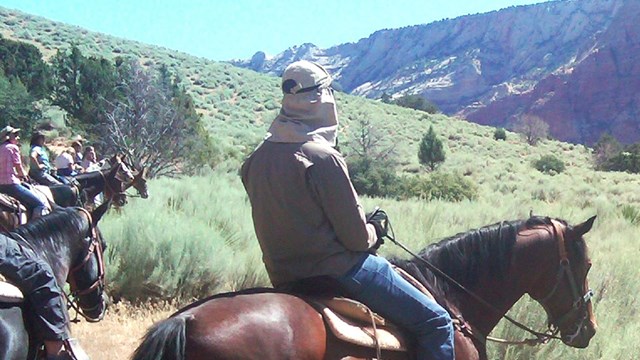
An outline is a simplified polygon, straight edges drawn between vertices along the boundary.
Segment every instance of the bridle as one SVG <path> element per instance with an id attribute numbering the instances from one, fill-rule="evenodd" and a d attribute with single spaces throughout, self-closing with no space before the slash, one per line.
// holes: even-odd
<path id="1" fill-rule="evenodd" d="M 145 190 L 141 190 L 137 185 L 141 183 L 139 182 L 144 180 L 141 168 L 138 175 L 133 175 L 131 180 L 125 180 L 121 178 L 120 173 L 116 174 L 116 179 L 120 181 L 120 188 L 118 192 L 112 187 L 108 185 L 111 192 L 113 194 L 111 198 L 118 196 L 122 196 L 134 198 L 145 198 L 149 195 L 144 196 L 140 194 L 147 192 L 145 184 Z M 120 166 L 124 166 L 130 173 L 139 168 L 128 162 L 124 157 L 120 161 Z M 129 194 L 125 191 L 132 186 L 136 189 L 138 194 Z M 106 179 L 103 174 L 103 178 L 105 178 L 105 183 L 107 183 Z"/>
<path id="2" fill-rule="evenodd" d="M 93 307 L 89 308 L 82 308 L 79 304 L 79 297 L 104 288 L 106 284 L 105 275 L 105 270 L 102 245 L 98 238 L 96 228 L 93 223 L 91 215 L 86 209 L 79 207 L 78 209 L 84 212 L 88 218 L 90 235 L 86 238 L 90 240 L 81 262 L 70 270 L 68 274 L 68 281 L 72 290 L 69 294 L 64 293 L 69 306 L 76 311 L 76 319 L 72 320 L 76 322 L 78 313 L 89 322 L 98 322 L 104 318 L 106 311 L 106 305 L 98 318 L 92 318 L 86 315 L 85 312 L 97 309 L 101 304 L 99 303 Z M 95 254 L 98 265 L 98 275 L 95 281 L 88 287 L 84 289 L 78 289 L 76 277 L 76 273 L 83 269 L 84 267 Z"/>
<path id="3" fill-rule="evenodd" d="M 546 344 L 552 339 L 563 340 L 563 338 L 557 335 L 560 330 L 560 326 L 576 311 L 583 309 L 585 314 L 578 327 L 576 332 L 569 337 L 569 343 L 578 335 L 588 315 L 587 306 L 594 292 L 590 289 L 581 297 L 577 288 L 574 276 L 570 268 L 570 264 L 567 254 L 563 232 L 559 229 L 556 221 L 550 219 L 553 226 L 553 233 L 558 240 L 558 245 L 560 256 L 560 265 L 556 282 L 549 294 L 544 297 L 542 301 L 548 301 L 556 292 L 565 273 L 568 276 L 574 301 L 572 309 L 561 316 L 548 322 L 548 329 L 543 332 L 537 331 L 532 329 L 502 312 L 487 301 L 455 280 L 430 262 L 413 252 L 395 239 L 395 234 L 390 223 L 387 219 L 388 233 L 385 237 L 421 262 L 436 275 L 444 279 L 466 293 L 472 298 L 493 312 L 497 314 L 517 327 L 535 336 L 534 338 L 517 341 L 501 339 L 489 336 L 484 336 L 476 329 L 471 327 L 464 319 L 461 314 L 455 314 L 449 311 L 461 330 L 483 343 L 487 340 L 505 344 L 518 345 L 531 345 Z M 548 313 L 547 307 L 543 302 L 539 301 Z"/>
<path id="4" fill-rule="evenodd" d="M 148 192 L 146 183 L 146 179 L 144 179 L 143 170 L 138 170 L 138 174 L 133 176 L 133 179 L 124 186 L 124 192 L 127 188 L 132 187 L 137 191 L 137 194 L 126 194 L 127 197 L 136 198 L 148 198 Z M 130 163 L 124 163 L 131 169 L 136 169 Z M 144 196 L 141 194 L 145 194 Z"/>
<path id="5" fill-rule="evenodd" d="M 551 290 L 541 299 L 536 299 L 550 315 L 549 306 L 546 304 L 556 293 L 564 276 L 570 285 L 571 295 L 573 300 L 571 309 L 554 319 L 549 315 L 548 327 L 553 334 L 557 334 L 564 323 L 578 312 L 582 312 L 581 320 L 577 327 L 576 332 L 567 338 L 570 343 L 579 333 L 584 323 L 589 317 L 588 310 L 588 306 L 594 294 L 593 289 L 587 289 L 585 293 L 581 296 L 574 274 L 571 270 L 571 265 L 568 256 L 563 232 L 561 229 L 561 224 L 552 219 L 551 221 L 553 228 L 554 235 L 558 239 L 559 265 L 555 283 Z"/>
<path id="6" fill-rule="evenodd" d="M 112 201 L 115 197 L 120 196 L 127 196 L 124 185 L 128 181 L 125 181 L 120 173 L 122 169 L 123 163 L 119 163 L 114 166 L 117 166 L 116 174 L 113 178 L 119 182 L 119 189 L 115 189 L 103 172 L 99 171 L 102 177 L 105 184 L 105 195 L 108 199 Z M 108 194 L 110 196 L 106 196 Z"/>

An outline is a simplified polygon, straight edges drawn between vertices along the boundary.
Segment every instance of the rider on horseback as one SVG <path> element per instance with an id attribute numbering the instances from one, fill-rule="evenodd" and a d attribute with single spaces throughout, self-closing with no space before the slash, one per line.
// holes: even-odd
<path id="1" fill-rule="evenodd" d="M 20 129 L 15 128 L 7 126 L 0 131 L 0 141 L 4 141 L 0 147 L 0 192 L 4 193 L 16 199 L 28 209 L 30 218 L 38 217 L 44 214 L 46 207 L 45 203 L 29 188 L 22 184 L 21 179 L 26 179 L 27 175 L 22 164 L 18 142 Z"/>
<path id="2" fill-rule="evenodd" d="M 4 276 L 22 291 L 29 302 L 34 313 L 32 321 L 39 336 L 44 342 L 47 360 L 61 360 L 72 359 L 83 360 L 88 358 L 80 346 L 69 338 L 68 317 L 62 295 L 62 291 L 58 285 L 49 264 L 42 260 L 27 246 L 4 234 L 0 234 L 0 273 Z"/>
<path id="3" fill-rule="evenodd" d="M 47 186 L 64 184 L 69 185 L 68 181 L 62 177 L 55 176 L 55 170 L 49 160 L 49 153 L 45 146 L 45 135 L 41 132 L 37 131 L 32 134 L 30 142 L 31 149 L 30 152 L 30 163 L 29 176 L 38 183 Z"/>
<path id="4" fill-rule="evenodd" d="M 417 339 L 417 354 L 419 359 L 453 359 L 453 326 L 447 311 L 407 282 L 394 271 L 389 262 L 374 254 L 386 232 L 386 213 L 379 211 L 367 220 L 351 182 L 344 159 L 335 148 L 338 125 L 337 112 L 329 73 L 320 65 L 306 61 L 299 61 L 287 66 L 282 77 L 283 103 L 280 113 L 273 122 L 265 140 L 244 163 L 241 170 L 242 180 L 251 202 L 255 229 L 263 254 L 263 259 L 272 284 L 277 287 L 313 277 L 330 277 L 339 283 L 348 294 L 412 333 Z"/>

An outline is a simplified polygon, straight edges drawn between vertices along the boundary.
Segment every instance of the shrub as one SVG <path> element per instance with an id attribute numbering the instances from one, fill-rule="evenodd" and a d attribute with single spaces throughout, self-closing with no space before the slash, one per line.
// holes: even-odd
<path id="1" fill-rule="evenodd" d="M 533 163 L 534 168 L 535 168 L 541 172 L 548 174 L 553 175 L 563 172 L 565 168 L 564 162 L 553 155 L 545 155 L 538 160 Z"/>
<path id="2" fill-rule="evenodd" d="M 458 202 L 466 199 L 471 200 L 477 199 L 478 189 L 474 183 L 460 175 L 456 174 L 441 172 L 436 172 L 427 177 L 404 177 L 399 179 L 399 184 L 398 195 L 402 198 L 406 198 L 417 197 L 428 201 L 437 199 L 447 201 Z"/>
<path id="3" fill-rule="evenodd" d="M 417 110 L 426 112 L 430 114 L 435 114 L 439 112 L 439 110 L 436 105 L 435 105 L 419 95 L 406 95 L 399 98 L 393 102 L 397 105 L 403 107 L 411 108 Z"/>
<path id="4" fill-rule="evenodd" d="M 636 225 L 640 224 L 640 209 L 639 211 L 636 207 L 627 204 L 627 205 L 622 206 L 621 211 L 622 214 L 624 218 L 632 224 Z"/>
<path id="5" fill-rule="evenodd" d="M 506 133 L 504 128 L 496 128 L 496 129 L 494 132 L 494 139 L 497 140 L 506 140 Z"/>
<path id="6" fill-rule="evenodd" d="M 515 125 L 515 131 L 521 134 L 528 144 L 534 146 L 541 140 L 546 138 L 549 133 L 549 125 L 541 118 L 537 116 L 533 115 L 526 115 L 521 117 Z"/>
<path id="7" fill-rule="evenodd" d="M 389 163 L 382 161 L 372 161 L 371 159 L 358 157 L 357 159 L 351 159 L 348 162 L 349 173 L 357 193 L 363 195 L 383 197 L 392 197 L 396 195 L 397 177 L 393 168 Z"/>
<path id="8" fill-rule="evenodd" d="M 605 132 L 594 146 L 594 158 L 595 164 L 597 169 L 604 170 L 608 170 L 608 167 L 612 165 L 612 159 L 616 158 L 621 152 L 622 146 L 613 136 Z"/>
<path id="9" fill-rule="evenodd" d="M 623 171 L 631 173 L 640 173 L 640 143 L 636 143 L 628 146 L 624 148 L 624 150 L 619 152 L 615 155 L 605 161 L 600 167 L 601 169 L 611 171 Z"/>

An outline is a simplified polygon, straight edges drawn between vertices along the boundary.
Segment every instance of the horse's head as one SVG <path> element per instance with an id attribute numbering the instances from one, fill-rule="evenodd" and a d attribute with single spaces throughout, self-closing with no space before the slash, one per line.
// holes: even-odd
<path id="1" fill-rule="evenodd" d="M 125 191 L 127 186 L 134 181 L 134 176 L 130 168 L 118 158 L 118 160 L 104 176 L 106 181 L 105 194 L 113 203 L 117 208 L 125 205 L 127 201 Z"/>
<path id="2" fill-rule="evenodd" d="M 107 170 L 121 163 L 121 166 L 122 173 L 119 179 L 123 187 L 122 191 L 132 187 L 137 190 L 139 196 L 144 199 L 148 198 L 149 194 L 146 176 L 147 176 L 147 170 L 146 166 L 142 165 L 140 161 L 128 161 L 133 155 L 125 155 L 119 153 L 106 160 L 106 164 L 103 170 Z M 126 202 L 126 195 L 122 194 L 114 196 L 113 201 L 115 206 L 123 206 Z"/>
<path id="3" fill-rule="evenodd" d="M 528 293 L 546 309 L 550 329 L 556 332 L 560 332 L 562 341 L 567 345 L 578 348 L 584 348 L 588 346 L 591 338 L 595 335 L 597 326 L 593 312 L 591 301 L 593 293 L 588 284 L 587 277 L 591 264 L 586 243 L 582 236 L 592 228 L 595 216 L 586 221 L 573 227 L 555 220 L 551 220 L 550 232 L 553 238 L 551 253 L 548 253 L 550 266 L 544 271 L 540 271 L 536 284 Z"/>
<path id="4" fill-rule="evenodd" d="M 147 181 L 146 177 L 147 167 L 142 167 L 135 175 L 133 180 L 130 186 L 136 189 L 138 193 L 141 198 L 145 199 L 149 197 Z"/>
<path id="5" fill-rule="evenodd" d="M 73 297 L 76 298 L 80 313 L 90 322 L 95 322 L 99 321 L 104 317 L 107 307 L 106 297 L 104 293 L 105 281 L 105 271 L 103 258 L 103 254 L 105 247 L 105 243 L 101 233 L 97 227 L 97 223 L 110 205 L 106 202 L 90 213 L 82 208 L 77 208 L 77 211 L 81 212 L 88 222 L 88 230 L 86 236 L 83 241 L 83 251 L 80 251 L 80 255 L 69 272 L 68 279 Z"/>

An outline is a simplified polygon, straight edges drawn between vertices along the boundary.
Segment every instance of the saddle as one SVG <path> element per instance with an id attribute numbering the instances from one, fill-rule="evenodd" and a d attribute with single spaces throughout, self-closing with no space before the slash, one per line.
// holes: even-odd
<path id="1" fill-rule="evenodd" d="M 328 299 L 314 299 L 312 305 L 319 311 L 323 318 L 328 329 L 333 333 L 336 338 L 346 342 L 365 347 L 377 349 L 397 351 L 408 351 L 407 339 L 400 329 L 389 323 L 382 317 L 371 310 L 363 304 L 357 301 L 346 298 L 337 297 Z"/>
<path id="2" fill-rule="evenodd" d="M 317 309 L 322 316 L 328 329 L 337 339 L 360 346 L 381 350 L 402 351 L 408 351 L 410 342 L 405 334 L 398 328 L 360 302 L 340 296 L 336 297 L 328 297 L 322 295 L 307 297 L 308 302 Z M 412 276 L 400 268 L 394 266 L 395 271 L 426 295 L 433 298 L 428 290 Z M 326 280 L 322 280 L 319 288 L 327 288 Z"/>
<path id="3" fill-rule="evenodd" d="M 47 205 L 50 211 L 51 204 L 55 203 L 53 195 L 49 187 L 45 185 L 34 185 L 33 187 L 36 191 L 35 193 L 37 197 Z"/>
<path id="4" fill-rule="evenodd" d="M 0 210 L 15 213 L 26 213 L 26 208 L 19 201 L 12 197 L 3 193 L 0 193 Z"/>
<path id="5" fill-rule="evenodd" d="M 6 280 L 6 278 L 0 273 L 0 302 L 5 303 L 20 303 L 24 301 L 24 296 L 20 289 Z"/>
<path id="6" fill-rule="evenodd" d="M 16 199 L 4 193 L 0 193 L 0 211 L 5 211 L 16 214 L 20 220 L 20 224 L 25 224 L 28 220 L 28 212 L 25 206 Z M 26 183 L 22 185 L 29 187 L 30 190 L 36 190 L 38 191 L 33 191 L 34 195 L 40 199 L 46 205 L 46 213 L 51 212 L 54 201 L 51 193 L 47 186 L 36 186 Z"/>

